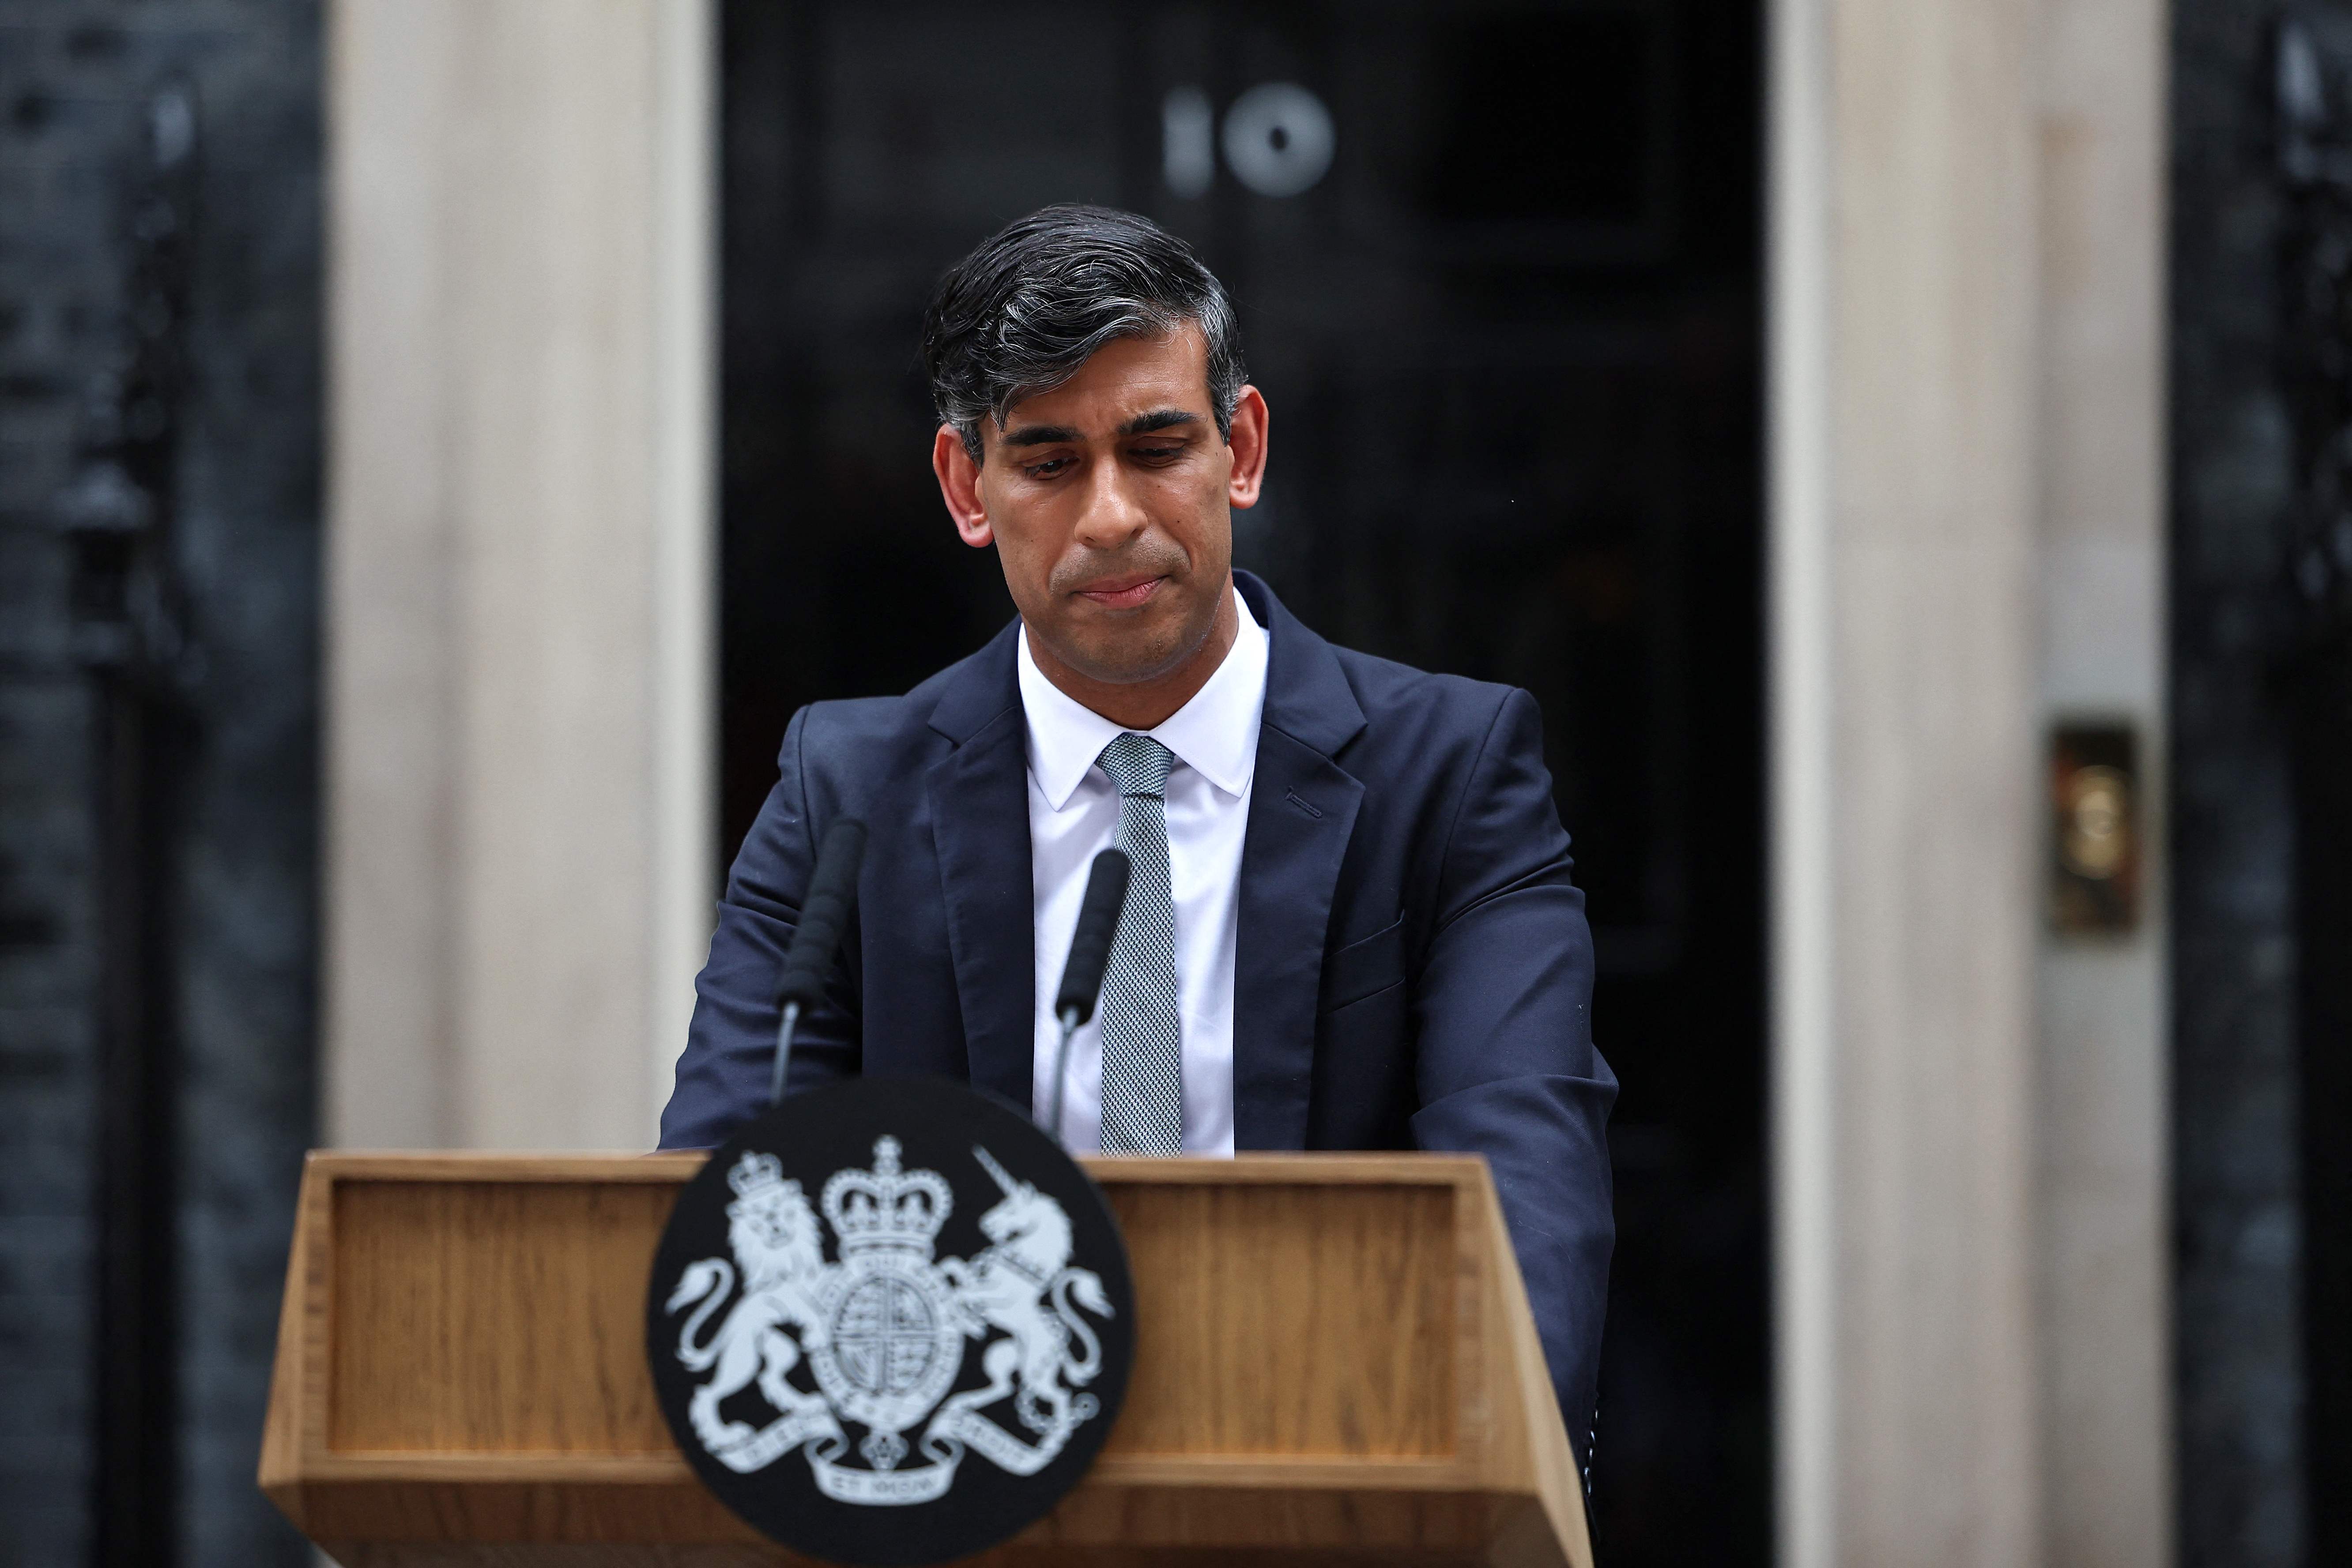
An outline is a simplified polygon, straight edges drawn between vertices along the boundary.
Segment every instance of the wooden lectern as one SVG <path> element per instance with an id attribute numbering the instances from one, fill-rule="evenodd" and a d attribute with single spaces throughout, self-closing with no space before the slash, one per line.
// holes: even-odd
<path id="1" fill-rule="evenodd" d="M 1486 1164 L 1456 1156 L 1305 1154 L 1200 1160 L 1102 1158 L 1087 1161 L 1123 1226 L 1137 1289 L 1136 1368 L 1116 1430 L 1084 1481 L 1046 1518 L 976 1562 L 999 1564 L 1591 1563 L 1580 1487 Z M 260 1468 L 261 1487 L 298 1526 L 348 1568 L 733 1567 L 803 1562 L 742 1525 L 703 1489 L 670 1440 L 644 1363 L 644 1313 L 652 1254 L 677 1193 L 703 1155 L 556 1156 L 313 1153 L 302 1184 Z"/>

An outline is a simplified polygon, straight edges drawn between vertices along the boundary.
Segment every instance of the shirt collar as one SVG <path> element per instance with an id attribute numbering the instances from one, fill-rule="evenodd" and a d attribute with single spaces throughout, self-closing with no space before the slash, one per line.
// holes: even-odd
<path id="1" fill-rule="evenodd" d="M 1247 789 L 1254 772 L 1266 680 L 1269 639 L 1237 591 L 1234 594 L 1240 626 L 1234 644 L 1216 671 L 1184 706 L 1149 733 L 1225 795 L 1237 798 Z M 1026 724 L 1029 769 L 1051 809 L 1060 812 L 1120 727 L 1076 701 L 1048 679 L 1035 663 L 1024 627 L 1017 641 L 1017 676 Z"/>

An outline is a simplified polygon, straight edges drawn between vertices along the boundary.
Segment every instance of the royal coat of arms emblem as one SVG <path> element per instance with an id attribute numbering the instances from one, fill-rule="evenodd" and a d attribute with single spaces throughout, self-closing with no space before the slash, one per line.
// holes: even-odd
<path id="1" fill-rule="evenodd" d="M 732 1258 L 709 1258 L 688 1266 L 667 1310 L 692 1310 L 679 1333 L 676 1358 L 691 1372 L 709 1373 L 690 1406 L 695 1433 L 716 1459 L 742 1474 L 801 1447 L 825 1494 L 854 1504 L 889 1505 L 931 1500 L 947 1491 L 967 1446 L 1014 1474 L 1035 1474 L 1099 1406 L 1083 1389 L 1101 1369 L 1101 1342 L 1083 1312 L 1111 1314 L 1099 1276 L 1068 1264 L 1072 1227 L 1060 1205 L 1028 1184 L 1014 1182 L 983 1147 L 971 1152 L 1003 1194 L 980 1221 L 991 1245 L 971 1260 L 933 1258 L 934 1237 L 954 1206 L 950 1185 L 935 1171 L 902 1171 L 897 1139 L 877 1139 L 872 1169 L 840 1171 L 826 1182 L 820 1205 L 838 1243 L 839 1262 L 824 1263 L 816 1216 L 798 1180 L 785 1180 L 774 1155 L 745 1152 L 728 1173 L 736 1198 L 728 1205 Z M 752 1382 L 782 1414 L 760 1428 L 719 1416 L 720 1404 Z M 982 1357 L 987 1383 L 948 1399 L 967 1344 L 1003 1330 Z M 1028 1433 L 1017 1436 L 976 1412 L 1010 1395 Z M 863 1426 L 857 1468 L 841 1463 L 849 1448 L 843 1420 Z M 788 1379 L 805 1357 L 818 1389 L 803 1395 Z M 908 1432 L 929 1417 L 918 1440 L 923 1459 L 909 1468 Z M 706 1322 L 730 1294 L 735 1304 L 714 1331 Z"/>
<path id="2" fill-rule="evenodd" d="M 1132 1337 L 1098 1268 L 1087 1265 L 1069 1208 L 1037 1182 L 1015 1176 L 985 1142 L 963 1137 L 956 1159 L 930 1142 L 938 1169 L 914 1168 L 897 1131 L 872 1135 L 864 1162 L 819 1173 L 743 1134 L 724 1151 L 724 1250 L 656 1264 L 657 1321 L 648 1327 L 658 1384 L 685 1392 L 681 1439 L 730 1476 L 765 1480 L 789 1467 L 828 1504 L 866 1514 L 942 1504 L 968 1489 L 974 1459 L 1006 1480 L 1041 1477 L 1086 1433 L 1087 1458 L 1099 1444 L 1108 1336 L 1122 1356 Z M 941 1255 L 941 1235 L 962 1211 L 959 1230 L 979 1241 L 961 1257 Z M 1018 1126 L 1083 1184 L 1075 1168 L 1024 1121 Z M 1110 1264 L 1123 1296 L 1125 1262 L 1114 1241 Z"/>

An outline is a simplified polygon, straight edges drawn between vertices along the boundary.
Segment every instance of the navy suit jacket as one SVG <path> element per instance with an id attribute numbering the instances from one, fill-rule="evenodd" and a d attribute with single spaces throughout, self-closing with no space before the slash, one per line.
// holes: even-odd
<path id="1" fill-rule="evenodd" d="M 1580 1464 L 1588 1441 L 1613 1229 L 1604 1124 L 1617 1084 L 1590 1039 L 1592 944 L 1541 752 L 1537 705 L 1525 690 L 1424 672 L 1331 646 L 1290 616 L 1258 579 L 1236 572 L 1240 590 L 1270 638 L 1266 694 L 1241 868 L 1233 1029 L 1235 1145 L 1241 1150 L 1406 1149 L 1478 1152 L 1488 1159 Z M 775 784 L 734 862 L 662 1133 L 663 1148 L 712 1147 L 765 1104 L 779 1015 L 776 986 L 820 836 L 836 815 L 862 815 L 871 828 L 856 910 L 825 1005 L 799 1022 L 790 1078 L 795 1089 L 850 1075 L 929 1075 L 965 1080 L 1026 1109 L 1033 1094 L 1034 917 L 1024 719 L 1015 675 L 1017 620 L 982 649 L 899 697 L 812 703 L 789 722 Z"/>

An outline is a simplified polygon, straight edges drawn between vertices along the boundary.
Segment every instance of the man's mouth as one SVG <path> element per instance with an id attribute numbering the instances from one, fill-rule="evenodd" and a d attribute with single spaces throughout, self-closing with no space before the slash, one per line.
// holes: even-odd
<path id="1" fill-rule="evenodd" d="M 1167 580 L 1163 574 L 1130 574 L 1097 580 L 1076 590 L 1078 595 L 1107 608 L 1115 609 L 1135 608 L 1148 602 Z"/>

